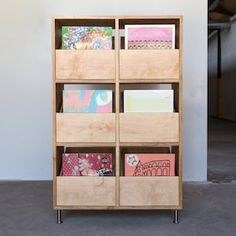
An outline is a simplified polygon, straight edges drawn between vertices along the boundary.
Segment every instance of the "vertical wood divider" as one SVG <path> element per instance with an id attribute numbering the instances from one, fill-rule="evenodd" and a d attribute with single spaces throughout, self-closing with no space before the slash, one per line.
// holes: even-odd
<path id="1" fill-rule="evenodd" d="M 178 162 L 179 182 L 179 205 L 182 209 L 183 203 L 182 183 L 182 165 L 183 143 L 182 124 L 183 117 L 182 98 L 183 100 L 182 93 L 182 86 L 183 80 L 182 69 L 183 63 L 182 65 L 183 53 L 183 16 L 180 16 L 179 19 L 179 158 Z"/>
<path id="2" fill-rule="evenodd" d="M 56 196 L 57 191 L 56 186 L 57 186 L 56 181 L 56 160 L 57 162 L 56 155 L 56 126 L 55 128 L 56 122 L 56 89 L 55 66 L 55 26 L 56 28 L 55 22 L 55 18 L 52 18 L 51 20 L 51 24 L 52 42 L 52 66 L 52 78 L 51 82 L 52 90 L 51 100 L 52 104 L 52 149 L 53 169 L 53 207 L 57 206 L 56 205 L 56 201 L 57 195 Z"/>
<path id="3" fill-rule="evenodd" d="M 120 101 L 119 78 L 119 72 L 120 74 L 119 67 L 119 55 L 120 47 L 119 42 L 120 44 L 119 35 L 119 18 L 116 17 L 115 20 L 115 62 L 115 69 L 116 73 L 115 76 L 116 80 L 115 85 L 115 96 L 116 102 L 115 100 L 116 107 L 115 105 L 116 111 L 116 158 L 115 156 L 116 160 L 116 206 L 119 206 L 120 198 L 120 189 L 119 191 L 120 185 L 120 177 L 119 179 L 120 173 L 120 153 L 119 142 L 120 138 L 119 129 L 119 117 L 120 105 Z"/>

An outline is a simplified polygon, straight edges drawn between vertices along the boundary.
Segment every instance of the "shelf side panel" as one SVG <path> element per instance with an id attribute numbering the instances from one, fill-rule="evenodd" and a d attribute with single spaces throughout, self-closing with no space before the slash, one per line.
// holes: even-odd
<path id="1" fill-rule="evenodd" d="M 69 176 L 71 177 L 57 177 L 57 205 L 68 206 L 115 206 L 115 177 L 84 177 L 86 176 L 80 177 L 75 177 Z"/>
<path id="2" fill-rule="evenodd" d="M 56 80 L 73 80 L 78 79 L 83 80 L 88 79 L 105 80 L 103 79 L 111 80 L 115 80 L 115 54 L 114 50 L 56 50 Z"/>
<path id="3" fill-rule="evenodd" d="M 174 143 L 179 141 L 179 121 L 178 119 L 180 114 L 176 113 L 120 113 L 120 142 L 123 143 L 123 142 L 130 143 L 134 142 L 139 143 L 151 142 L 153 143 L 158 142 L 162 143 L 168 142 L 172 142 Z"/>
<path id="4" fill-rule="evenodd" d="M 179 179 L 175 176 L 176 177 L 120 177 L 120 205 L 123 206 L 179 206 L 178 188 L 178 183 Z"/>
<path id="5" fill-rule="evenodd" d="M 135 79 L 138 81 L 140 79 L 167 79 L 167 80 L 171 79 L 178 80 L 179 78 L 179 50 L 173 50 L 120 50 L 120 79 Z"/>
<path id="6" fill-rule="evenodd" d="M 103 114 L 80 114 L 70 113 L 72 114 L 66 113 L 57 113 L 56 120 L 56 130 L 57 128 L 56 140 L 57 142 L 82 143 L 106 143 L 106 142 L 110 143 L 115 142 L 115 114 L 111 113 Z"/>

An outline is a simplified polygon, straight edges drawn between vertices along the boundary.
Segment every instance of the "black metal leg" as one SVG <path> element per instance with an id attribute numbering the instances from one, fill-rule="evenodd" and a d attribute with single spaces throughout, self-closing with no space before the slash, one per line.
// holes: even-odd
<path id="1" fill-rule="evenodd" d="M 173 220 L 174 224 L 178 224 L 179 223 L 179 219 L 178 210 L 174 210 L 174 222 Z"/>
<path id="2" fill-rule="evenodd" d="M 57 210 L 57 224 L 59 224 L 63 223 L 62 218 L 61 210 Z"/>

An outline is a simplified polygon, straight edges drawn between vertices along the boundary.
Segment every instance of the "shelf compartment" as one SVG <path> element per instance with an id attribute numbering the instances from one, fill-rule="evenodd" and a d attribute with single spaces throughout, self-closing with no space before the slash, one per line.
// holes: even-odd
<path id="1" fill-rule="evenodd" d="M 165 78 L 167 81 L 172 80 L 178 81 L 180 76 L 179 65 L 180 67 L 179 58 L 179 50 L 175 49 L 168 50 L 120 50 L 120 80 L 127 80 L 129 79 L 139 81 L 139 79 L 144 80 L 157 80 L 157 82 L 160 78 L 163 82 Z"/>
<path id="2" fill-rule="evenodd" d="M 75 177 L 69 176 L 71 177 L 57 177 L 57 205 L 60 206 L 115 206 L 115 191 L 116 181 L 115 177 Z"/>
<path id="3" fill-rule="evenodd" d="M 173 177 L 120 177 L 120 205 L 123 206 L 179 206 L 179 179 L 178 175 Z"/>
<path id="4" fill-rule="evenodd" d="M 73 80 L 79 80 L 77 81 L 86 80 L 90 80 L 95 79 L 96 81 L 101 80 L 115 80 L 115 50 L 56 50 L 56 80 L 58 81 L 62 80 L 64 81 L 68 79 L 69 81 Z"/>
<path id="5" fill-rule="evenodd" d="M 153 143 L 157 142 L 164 143 L 179 143 L 179 113 L 120 113 L 120 143 L 126 143 L 127 146 L 130 143 Z"/>
<path id="6" fill-rule="evenodd" d="M 71 113 L 56 113 L 56 142 L 61 143 L 66 143 L 64 142 L 73 143 L 94 143 L 92 142 L 99 143 L 115 143 L 115 114 L 113 113 L 100 114 L 96 113 L 85 114 L 79 113 L 81 114 Z"/>

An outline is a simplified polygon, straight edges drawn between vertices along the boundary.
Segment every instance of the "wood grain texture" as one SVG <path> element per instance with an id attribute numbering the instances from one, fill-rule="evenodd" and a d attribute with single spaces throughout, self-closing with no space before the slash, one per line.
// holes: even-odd
<path id="1" fill-rule="evenodd" d="M 86 114 L 64 113 L 56 113 L 56 130 L 57 128 L 56 138 L 57 142 L 70 142 L 68 143 L 74 142 L 89 143 L 95 142 L 99 143 L 103 143 L 109 142 L 107 143 L 115 142 L 115 114 L 111 113 L 103 114 Z"/>
<path id="2" fill-rule="evenodd" d="M 115 80 L 115 50 L 56 50 L 56 79 L 58 80 L 62 79 L 65 80 L 67 79 L 72 80 L 76 79 L 80 80 L 89 79 L 96 79 L 96 80 L 100 79 Z"/>
<path id="3" fill-rule="evenodd" d="M 178 187 L 178 177 L 120 177 L 120 205 L 123 206 L 159 206 L 157 205 L 165 206 L 167 205 L 178 206 L 179 202 Z"/>
<path id="4" fill-rule="evenodd" d="M 179 121 L 179 154 L 178 168 L 179 178 L 179 191 L 180 207 L 183 208 L 183 187 L 182 180 L 183 170 L 182 166 L 183 158 L 183 130 L 182 132 L 183 120 L 183 17 L 180 17 L 179 24 L 179 43 L 180 53 L 179 58 L 180 62 L 179 71 L 179 76 L 180 80 L 179 87 L 179 95 L 178 93 L 179 99 L 179 114 L 180 112 Z"/>
<path id="5" fill-rule="evenodd" d="M 81 177 L 77 177 L 72 176 L 68 177 L 57 177 L 57 205 L 62 205 L 67 206 L 65 205 L 84 206 L 111 206 L 115 205 L 115 177 L 87 177 L 85 176 Z"/>
<path id="6" fill-rule="evenodd" d="M 179 113 L 120 113 L 120 143 L 126 142 L 128 143 L 131 142 L 143 143 L 148 142 L 179 142 Z"/>
<path id="7" fill-rule="evenodd" d="M 173 50 L 120 50 L 120 79 L 161 79 L 179 79 L 179 50 Z"/>

